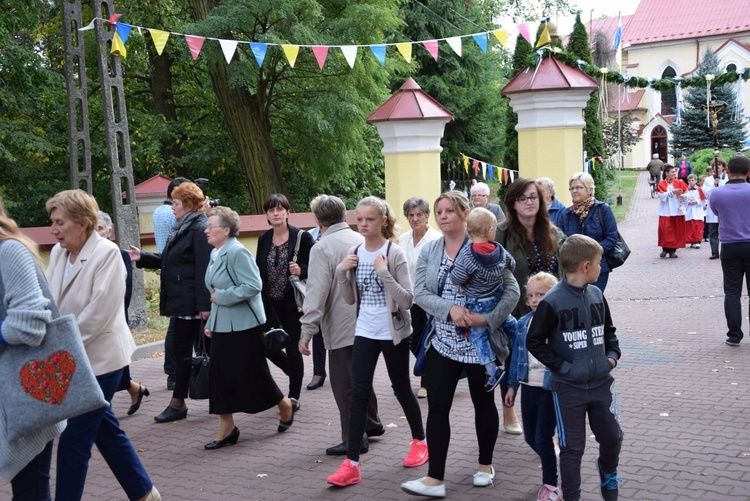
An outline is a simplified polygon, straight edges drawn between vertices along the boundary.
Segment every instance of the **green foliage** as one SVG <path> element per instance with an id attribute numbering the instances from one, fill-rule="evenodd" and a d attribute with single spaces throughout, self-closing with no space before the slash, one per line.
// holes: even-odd
<path id="1" fill-rule="evenodd" d="M 569 38 L 567 49 L 567 51 L 574 55 L 578 56 L 578 58 L 590 64 L 593 62 L 591 48 L 588 35 L 585 27 L 581 20 L 581 13 L 577 12 L 573 30 Z"/>
<path id="2" fill-rule="evenodd" d="M 501 166 L 513 170 L 518 170 L 519 166 L 518 157 L 518 134 L 515 128 L 518 123 L 518 117 L 509 104 L 509 100 L 506 98 L 505 103 L 503 123 L 505 124 L 504 135 L 505 133 L 505 146 L 503 152 L 502 162 Z M 528 65 L 527 60 L 534 52 L 530 43 L 520 34 L 516 38 L 515 50 L 511 61 L 511 65 L 508 77 L 511 78 L 516 75 Z M 504 186 L 500 187 L 500 200 L 504 199 Z"/>
<path id="3" fill-rule="evenodd" d="M 462 153 L 494 164 L 500 164 L 505 138 L 503 124 L 501 89 L 507 81 L 502 69 L 507 63 L 507 52 L 491 39 L 487 54 L 483 52 L 472 39 L 464 39 L 461 58 L 457 56 L 447 44 L 441 44 L 441 52 L 436 62 L 426 50 L 416 49 L 413 58 L 414 63 L 411 69 L 414 78 L 424 91 L 448 109 L 456 118 L 446 125 L 442 143 L 441 164 L 446 167 L 459 158 Z M 438 39 L 478 30 L 477 25 L 486 30 L 495 28 L 492 18 L 496 13 L 491 2 L 478 2 L 468 4 L 462 0 L 448 0 L 440 2 L 431 2 L 428 8 L 417 2 L 405 3 L 401 10 L 405 24 L 403 35 L 411 40 Z M 393 79 L 393 91 L 401 85 L 402 79 Z"/>
<path id="4" fill-rule="evenodd" d="M 629 114 L 622 115 L 619 125 L 616 116 L 611 116 L 602 120 L 602 131 L 606 158 L 610 157 L 618 152 L 618 139 L 624 155 L 630 152 L 640 139 L 636 129 L 633 126 L 632 116 Z"/>
<path id="5" fill-rule="evenodd" d="M 685 106 L 681 114 L 681 125 L 673 124 L 670 129 L 672 133 L 671 154 L 678 156 L 683 152 L 691 152 L 705 148 L 711 148 L 713 144 L 712 128 L 707 122 L 707 115 L 706 110 L 700 108 L 706 106 L 707 98 L 707 91 L 705 85 L 701 88 L 693 88 L 685 93 Z M 717 140 L 720 147 L 732 149 L 738 151 L 744 146 L 746 131 L 741 120 L 734 120 L 733 117 L 736 101 L 734 86 L 727 84 L 723 85 L 713 85 L 711 91 L 711 98 L 719 102 L 723 102 L 727 105 L 723 110 L 718 112 Z M 698 75 L 715 74 L 719 72 L 719 58 L 708 48 L 698 68 Z"/>
<path id="6" fill-rule="evenodd" d="M 698 176 L 705 175 L 707 166 L 713 163 L 714 159 L 714 152 L 713 148 L 705 148 L 695 152 L 687 158 L 691 163 L 693 167 L 693 172 Z M 727 162 L 737 153 L 733 150 L 724 149 L 719 151 L 719 157 Z"/>

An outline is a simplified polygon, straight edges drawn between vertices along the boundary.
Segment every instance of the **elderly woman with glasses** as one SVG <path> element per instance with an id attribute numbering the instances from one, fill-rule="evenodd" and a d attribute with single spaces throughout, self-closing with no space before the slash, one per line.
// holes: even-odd
<path id="1" fill-rule="evenodd" d="M 516 265 L 513 274 L 520 287 L 522 299 L 526 297 L 526 287 L 529 277 L 543 271 L 560 277 L 559 257 L 558 252 L 566 236 L 550 222 L 547 210 L 539 184 L 531 179 L 519 178 L 508 187 L 505 202 L 507 213 L 507 220 L 499 225 L 495 238 L 515 259 Z M 503 406 L 504 430 L 511 434 L 522 434 L 522 429 L 513 407 Z M 519 301 L 512 313 L 518 319 L 531 311 L 526 301 Z M 507 384 L 505 380 L 500 383 L 503 399 L 507 390 Z M 504 366 L 509 367 L 510 355 Z"/>
<path id="2" fill-rule="evenodd" d="M 565 209 L 565 205 L 560 200 L 555 197 L 556 193 L 556 187 L 553 181 L 548 177 L 539 177 L 536 181 L 541 193 L 549 215 L 549 219 L 551 223 L 557 225 L 557 219 L 561 211 Z"/>
<path id="3" fill-rule="evenodd" d="M 566 235 L 583 234 L 596 240 L 603 247 L 603 257 L 614 249 L 618 236 L 617 224 L 613 213 L 608 204 L 598 201 L 594 198 L 595 188 L 594 180 L 590 174 L 582 172 L 572 174 L 569 183 L 569 187 L 573 204 L 560 213 L 557 222 L 558 226 Z M 601 270 L 598 280 L 594 284 L 604 293 L 611 269 L 606 259 L 602 258 L 601 263 Z"/>
<path id="4" fill-rule="evenodd" d="M 494 215 L 499 223 L 503 222 L 506 217 L 501 207 L 497 204 L 489 203 L 489 198 L 490 190 L 488 185 L 482 182 L 478 182 L 472 186 L 470 192 L 472 208 L 482 207 L 490 211 Z"/>
<path id="5" fill-rule="evenodd" d="M 409 223 L 411 230 L 400 235 L 398 239 L 398 246 L 405 250 L 409 273 L 413 284 L 416 280 L 416 267 L 420 253 L 428 242 L 438 239 L 443 235 L 428 225 L 430 211 L 429 202 L 422 197 L 411 197 L 403 205 L 403 212 Z M 415 303 L 410 309 L 411 313 L 412 335 L 410 340 L 412 353 L 416 356 L 418 352 L 421 339 L 427 320 L 427 316 L 423 309 Z M 422 380 L 417 396 L 425 399 L 427 395 L 426 389 Z"/>

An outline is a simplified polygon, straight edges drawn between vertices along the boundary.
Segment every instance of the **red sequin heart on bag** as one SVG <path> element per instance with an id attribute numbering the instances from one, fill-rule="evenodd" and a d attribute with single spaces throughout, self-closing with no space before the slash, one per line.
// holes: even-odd
<path id="1" fill-rule="evenodd" d="M 46 360 L 29 360 L 22 367 L 19 373 L 19 380 L 25 393 L 37 400 L 54 405 L 61 405 L 66 397 L 67 391 L 76 369 L 76 362 L 74 356 L 69 352 L 61 350 L 49 355 Z"/>

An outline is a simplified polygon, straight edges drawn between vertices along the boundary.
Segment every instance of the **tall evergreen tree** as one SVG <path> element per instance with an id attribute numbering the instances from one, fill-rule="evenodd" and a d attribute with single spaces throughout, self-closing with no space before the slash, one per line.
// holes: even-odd
<path id="1" fill-rule="evenodd" d="M 712 127 L 708 121 L 706 110 L 700 108 L 706 106 L 707 98 L 707 91 L 705 87 L 693 87 L 685 92 L 685 106 L 681 113 L 681 125 L 673 124 L 670 128 L 672 135 L 671 146 L 673 155 L 678 156 L 684 152 L 691 154 L 700 149 L 713 147 Z M 720 147 L 739 151 L 744 145 L 746 137 L 746 130 L 742 121 L 733 119 L 736 102 L 736 97 L 732 84 L 726 84 L 721 86 L 712 86 L 711 91 L 711 97 L 717 101 L 725 103 L 726 107 L 718 113 L 717 139 Z M 720 72 L 719 59 L 709 47 L 705 52 L 698 69 L 698 75 L 716 74 Z M 745 114 L 740 110 L 739 117 Z"/>
<path id="2" fill-rule="evenodd" d="M 584 113 L 586 128 L 584 135 L 584 149 L 587 153 L 587 158 L 603 157 L 605 153 L 601 121 L 601 116 L 599 110 L 599 95 L 598 91 L 592 94 L 587 103 Z M 580 10 L 576 16 L 576 20 L 567 47 L 567 51 L 575 55 L 580 59 L 590 64 L 593 62 L 592 53 L 586 28 L 581 21 Z M 592 164 L 591 174 L 594 179 L 596 187 L 595 193 L 597 200 L 607 201 L 606 177 L 603 168 L 603 164 L 598 161 Z"/>

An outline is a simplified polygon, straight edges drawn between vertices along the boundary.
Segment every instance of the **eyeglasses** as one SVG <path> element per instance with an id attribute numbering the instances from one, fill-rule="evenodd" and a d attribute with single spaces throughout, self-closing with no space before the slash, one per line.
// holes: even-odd
<path id="1" fill-rule="evenodd" d="M 473 194 L 472 193 L 471 198 L 485 198 L 489 196 L 490 195 L 482 194 Z"/>
<path id="2" fill-rule="evenodd" d="M 533 203 L 537 203 L 539 199 L 539 197 L 535 195 L 531 196 L 521 196 L 516 199 L 516 202 L 519 203 L 524 204 L 528 202 Z"/>
<path id="3" fill-rule="evenodd" d="M 215 225 L 207 224 L 206 227 L 206 229 L 211 230 L 215 228 L 224 228 L 227 226 L 223 225 Z"/>
<path id="4" fill-rule="evenodd" d="M 587 189 L 583 186 L 571 186 L 570 188 L 569 186 L 569 191 L 577 191 L 583 190 Z"/>

